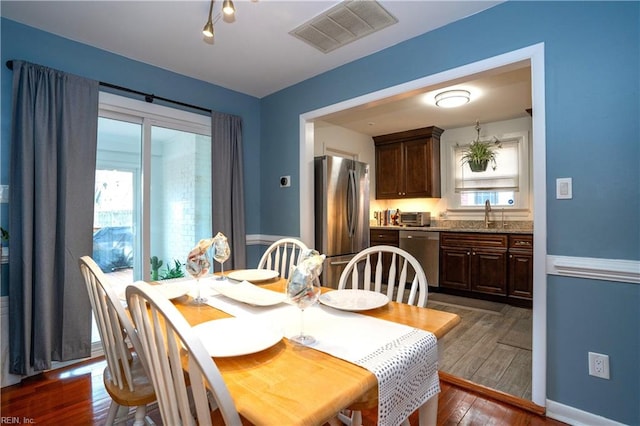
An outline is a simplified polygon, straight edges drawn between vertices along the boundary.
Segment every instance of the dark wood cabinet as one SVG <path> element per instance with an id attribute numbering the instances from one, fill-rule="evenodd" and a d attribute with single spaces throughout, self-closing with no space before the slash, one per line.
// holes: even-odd
<path id="1" fill-rule="evenodd" d="M 474 295 L 495 297 L 513 304 L 526 305 L 531 303 L 533 291 L 533 239 L 531 234 L 494 234 L 451 232 L 442 232 L 440 240 L 440 285 L 444 291 L 450 289 L 463 295 L 474 297 Z"/>
<path id="2" fill-rule="evenodd" d="M 461 290 L 470 290 L 470 249 L 466 247 L 444 246 L 441 245 L 440 260 L 440 273 L 439 282 L 441 286 Z"/>
<path id="3" fill-rule="evenodd" d="M 440 286 L 463 290 L 500 295 L 506 295 L 507 287 L 507 236 L 502 234 L 458 233 L 447 233 L 441 233 Z"/>
<path id="4" fill-rule="evenodd" d="M 376 199 L 384 199 L 441 197 L 440 168 L 440 137 L 444 130 L 432 126 L 424 128 L 373 137 L 376 148 Z"/>
<path id="5" fill-rule="evenodd" d="M 399 231 L 392 229 L 370 229 L 370 246 L 381 245 L 387 245 L 397 247 L 399 247 Z M 391 253 L 384 253 L 382 261 L 383 263 L 383 280 L 388 280 L 388 275 L 387 271 L 389 270 L 391 263 Z"/>
<path id="6" fill-rule="evenodd" d="M 509 235 L 509 262 L 508 293 L 509 297 L 531 300 L 533 296 L 533 235 Z"/>

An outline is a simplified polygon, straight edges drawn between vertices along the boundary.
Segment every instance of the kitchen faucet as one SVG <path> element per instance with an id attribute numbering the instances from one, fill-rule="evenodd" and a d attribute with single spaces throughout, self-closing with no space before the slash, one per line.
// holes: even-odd
<path id="1" fill-rule="evenodd" d="M 489 223 L 490 225 L 489 218 L 489 212 L 491 211 L 491 207 L 489 199 L 488 198 L 485 202 L 485 228 L 489 228 Z"/>

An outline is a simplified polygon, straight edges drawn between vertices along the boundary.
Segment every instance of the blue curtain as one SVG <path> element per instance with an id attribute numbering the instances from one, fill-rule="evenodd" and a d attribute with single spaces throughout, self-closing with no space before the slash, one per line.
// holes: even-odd
<path id="1" fill-rule="evenodd" d="M 93 201 L 97 135 L 98 99 L 98 82 L 71 75 L 55 70 L 21 61 L 14 61 L 11 152 L 9 228 L 11 232 L 9 270 L 9 351 L 10 373 L 25 375 L 51 368 L 51 361 L 61 361 L 89 356 L 91 347 L 91 322 L 90 305 L 78 265 L 79 257 L 92 253 Z"/>
<path id="2" fill-rule="evenodd" d="M 213 233 L 222 232 L 228 239 L 231 250 L 231 256 L 225 264 L 225 270 L 232 269 L 241 269 L 246 267 L 246 241 L 244 195 L 243 172 L 242 121 L 240 117 L 213 111 L 212 116 L 211 136 L 212 150 L 212 217 Z"/>

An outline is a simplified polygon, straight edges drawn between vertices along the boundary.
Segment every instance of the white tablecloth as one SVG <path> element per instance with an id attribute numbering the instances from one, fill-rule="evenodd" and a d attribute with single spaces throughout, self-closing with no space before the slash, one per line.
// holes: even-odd
<path id="1" fill-rule="evenodd" d="M 437 343 L 435 335 L 429 332 L 404 325 L 351 312 L 342 311 L 321 305 L 316 305 L 304 310 L 304 332 L 315 337 L 317 341 L 311 347 L 365 368 L 377 376 L 379 391 L 378 420 L 380 425 L 398 425 L 424 403 L 440 391 L 437 367 Z M 267 322 L 282 329 L 285 337 L 289 338 L 300 332 L 301 318 L 301 311 L 295 306 L 284 303 L 268 307 L 256 307 L 232 300 L 221 295 L 203 285 L 203 295 L 208 296 L 208 305 L 237 317 L 256 316 L 262 322 Z"/>

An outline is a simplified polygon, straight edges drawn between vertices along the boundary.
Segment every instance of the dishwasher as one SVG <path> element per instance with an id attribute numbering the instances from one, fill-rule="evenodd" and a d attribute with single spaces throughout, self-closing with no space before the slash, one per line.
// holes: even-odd
<path id="1" fill-rule="evenodd" d="M 432 287 L 439 287 L 439 232 L 433 231 L 409 230 L 399 230 L 399 247 L 414 256 L 418 261 L 422 267 L 427 278 L 428 285 Z"/>

